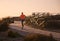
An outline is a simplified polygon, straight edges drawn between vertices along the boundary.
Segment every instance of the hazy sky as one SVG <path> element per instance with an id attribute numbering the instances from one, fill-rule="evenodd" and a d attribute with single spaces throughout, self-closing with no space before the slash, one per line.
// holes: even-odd
<path id="1" fill-rule="evenodd" d="M 22 13 L 20 12 L 24 12 L 25 15 L 29 15 L 33 12 L 47 12 L 56 13 L 60 13 L 60 0 L 0 0 L 0 19 L 1 17 L 12 16 L 18 16 Z"/>

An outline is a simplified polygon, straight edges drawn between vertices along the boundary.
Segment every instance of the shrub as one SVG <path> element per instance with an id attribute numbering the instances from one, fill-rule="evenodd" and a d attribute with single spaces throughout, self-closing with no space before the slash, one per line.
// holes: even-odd
<path id="1" fill-rule="evenodd" d="M 1 25 L 0 23 L 0 32 L 3 32 L 8 30 L 10 28 L 8 26 L 10 25 L 6 23 L 2 23 Z"/>
<path id="2" fill-rule="evenodd" d="M 1 21 L 0 19 L 0 32 L 3 32 L 8 30 L 9 28 L 9 24 L 13 22 L 11 19 L 12 18 L 7 17 L 5 19 L 4 17 Z"/>
<path id="3" fill-rule="evenodd" d="M 23 36 L 21 35 L 16 32 L 9 31 L 8 33 L 8 37 L 14 38 L 21 37 Z"/>
<path id="4" fill-rule="evenodd" d="M 32 35 L 27 35 L 24 39 L 24 41 L 57 41 L 55 39 L 49 36 L 42 35 L 38 34 L 30 34 Z"/>

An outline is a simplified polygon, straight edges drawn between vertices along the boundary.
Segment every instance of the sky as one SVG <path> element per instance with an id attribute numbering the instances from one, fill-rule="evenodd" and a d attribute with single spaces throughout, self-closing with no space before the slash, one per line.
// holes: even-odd
<path id="1" fill-rule="evenodd" d="M 24 13 L 26 16 L 28 15 L 31 15 L 33 11 L 34 12 L 45 12 L 56 13 L 60 13 L 60 0 L 0 0 L 0 18 L 10 16 L 20 16 L 21 12 L 25 12 Z"/>

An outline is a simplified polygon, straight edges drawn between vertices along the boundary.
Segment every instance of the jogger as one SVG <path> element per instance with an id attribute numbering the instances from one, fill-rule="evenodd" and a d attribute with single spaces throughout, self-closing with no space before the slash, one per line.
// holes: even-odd
<path id="1" fill-rule="evenodd" d="M 24 16 L 23 11 L 20 16 L 22 28 L 22 30 L 24 26 L 25 14 Z"/>

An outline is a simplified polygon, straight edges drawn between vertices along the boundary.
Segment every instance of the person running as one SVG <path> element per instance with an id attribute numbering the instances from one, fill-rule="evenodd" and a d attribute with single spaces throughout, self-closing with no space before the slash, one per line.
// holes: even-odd
<path id="1" fill-rule="evenodd" d="M 23 30 L 24 24 L 23 23 L 25 19 L 26 16 L 23 14 L 23 11 L 20 16 L 22 28 Z"/>

